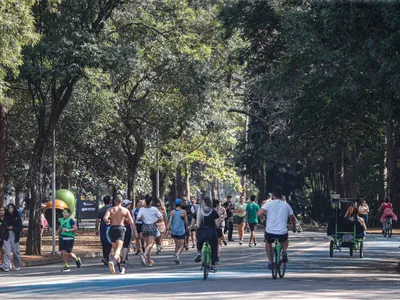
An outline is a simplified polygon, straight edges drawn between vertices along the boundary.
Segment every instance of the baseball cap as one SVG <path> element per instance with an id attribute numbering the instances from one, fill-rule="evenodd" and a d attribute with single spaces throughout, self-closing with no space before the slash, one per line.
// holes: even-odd
<path id="1" fill-rule="evenodd" d="M 176 205 L 181 205 L 182 204 L 182 200 L 180 199 L 176 199 L 175 202 Z"/>
<path id="2" fill-rule="evenodd" d="M 126 206 L 132 203 L 132 201 L 128 199 L 123 200 L 123 204 L 122 202 L 123 206 Z"/>

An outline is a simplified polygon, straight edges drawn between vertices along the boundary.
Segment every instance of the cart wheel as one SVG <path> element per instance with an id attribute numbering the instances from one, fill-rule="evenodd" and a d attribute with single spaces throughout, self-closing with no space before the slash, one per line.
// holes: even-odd
<path id="1" fill-rule="evenodd" d="M 352 257 L 353 256 L 354 246 L 355 245 L 351 245 L 350 248 L 350 256 Z"/>
<path id="2" fill-rule="evenodd" d="M 330 257 L 333 257 L 334 247 L 334 242 L 332 239 L 330 242 L 330 250 L 329 248 L 330 252 Z"/>
<path id="3" fill-rule="evenodd" d="M 363 258 L 363 241 L 361 241 L 360 244 L 360 250 L 359 248 L 360 254 L 360 258 Z"/>

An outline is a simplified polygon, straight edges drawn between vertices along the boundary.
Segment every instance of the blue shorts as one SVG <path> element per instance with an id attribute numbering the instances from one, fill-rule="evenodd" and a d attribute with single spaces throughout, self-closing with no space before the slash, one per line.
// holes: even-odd
<path id="1" fill-rule="evenodd" d="M 186 239 L 185 238 L 185 235 L 187 234 L 179 235 L 173 235 L 172 233 L 171 237 L 175 239 L 182 240 Z"/>

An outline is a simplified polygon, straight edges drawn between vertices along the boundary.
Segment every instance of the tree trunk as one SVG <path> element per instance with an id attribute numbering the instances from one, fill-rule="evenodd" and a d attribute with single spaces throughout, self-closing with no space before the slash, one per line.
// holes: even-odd
<path id="1" fill-rule="evenodd" d="M 182 175 L 182 171 L 180 167 L 179 166 L 176 170 L 176 188 L 177 196 L 178 198 L 182 198 L 184 195 L 184 188 Z"/>
<path id="2" fill-rule="evenodd" d="M 211 193 L 212 199 L 216 199 L 216 192 L 217 184 L 217 180 L 214 176 L 214 178 L 211 185 Z"/>
<path id="3" fill-rule="evenodd" d="M 337 153 L 334 164 L 334 170 L 335 192 L 336 194 L 340 194 L 341 197 L 344 197 L 344 170 L 343 153 L 343 149 L 339 146 L 338 145 Z"/>
<path id="4" fill-rule="evenodd" d="M 387 123 L 385 129 L 385 133 L 387 144 L 387 160 L 388 180 L 389 194 L 393 204 L 395 210 L 400 210 L 399 197 L 398 195 L 399 191 L 399 185 L 400 177 L 399 170 L 397 166 L 397 157 L 395 139 L 394 127 L 392 118 Z"/>
<path id="5" fill-rule="evenodd" d="M 261 166 L 259 168 L 260 177 L 259 192 L 259 200 L 264 201 L 262 200 L 266 199 L 267 190 L 267 179 L 266 166 L 266 162 L 262 160 Z"/>
<path id="6" fill-rule="evenodd" d="M 20 207 L 21 203 L 20 204 L 20 199 L 19 195 L 22 189 L 18 186 L 16 186 L 15 189 L 15 205 L 18 207 Z"/>
<path id="7" fill-rule="evenodd" d="M 185 195 L 190 199 L 191 194 L 190 187 L 190 167 L 186 165 L 185 170 Z"/>
<path id="8" fill-rule="evenodd" d="M 144 141 L 139 135 L 137 132 L 133 133 L 136 143 L 135 150 L 134 154 L 130 153 L 128 155 L 128 185 L 127 198 L 131 200 L 133 199 L 133 194 L 136 174 L 139 167 L 140 161 L 144 154 L 145 150 L 145 145 Z M 129 147 L 129 144 L 125 146 Z"/>
<path id="9" fill-rule="evenodd" d="M 4 201 L 5 179 L 6 159 L 7 143 L 7 113 L 6 109 L 4 105 L 0 104 L 0 207 L 4 207 Z"/>

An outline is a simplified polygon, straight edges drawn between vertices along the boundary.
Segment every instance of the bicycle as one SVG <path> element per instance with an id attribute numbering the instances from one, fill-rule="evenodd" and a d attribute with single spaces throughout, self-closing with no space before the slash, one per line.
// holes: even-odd
<path id="1" fill-rule="evenodd" d="M 280 244 L 279 239 L 275 238 L 274 240 L 274 244 L 271 251 L 272 263 L 272 267 L 271 269 L 272 273 L 272 277 L 273 279 L 277 279 L 278 273 L 280 278 L 283 278 L 285 274 L 286 268 L 286 264 L 281 261 L 283 251 Z"/>
<path id="2" fill-rule="evenodd" d="M 383 236 L 385 237 L 388 236 L 390 238 L 392 235 L 392 218 L 390 217 L 388 217 L 385 222 L 384 224 L 384 228 L 385 228 L 383 232 Z"/>
<path id="3" fill-rule="evenodd" d="M 203 272 L 203 280 L 205 280 L 209 277 L 208 276 L 211 264 L 211 248 L 208 242 L 209 241 L 206 241 L 203 248 L 201 257 L 201 261 L 202 265 L 201 269 Z"/>

